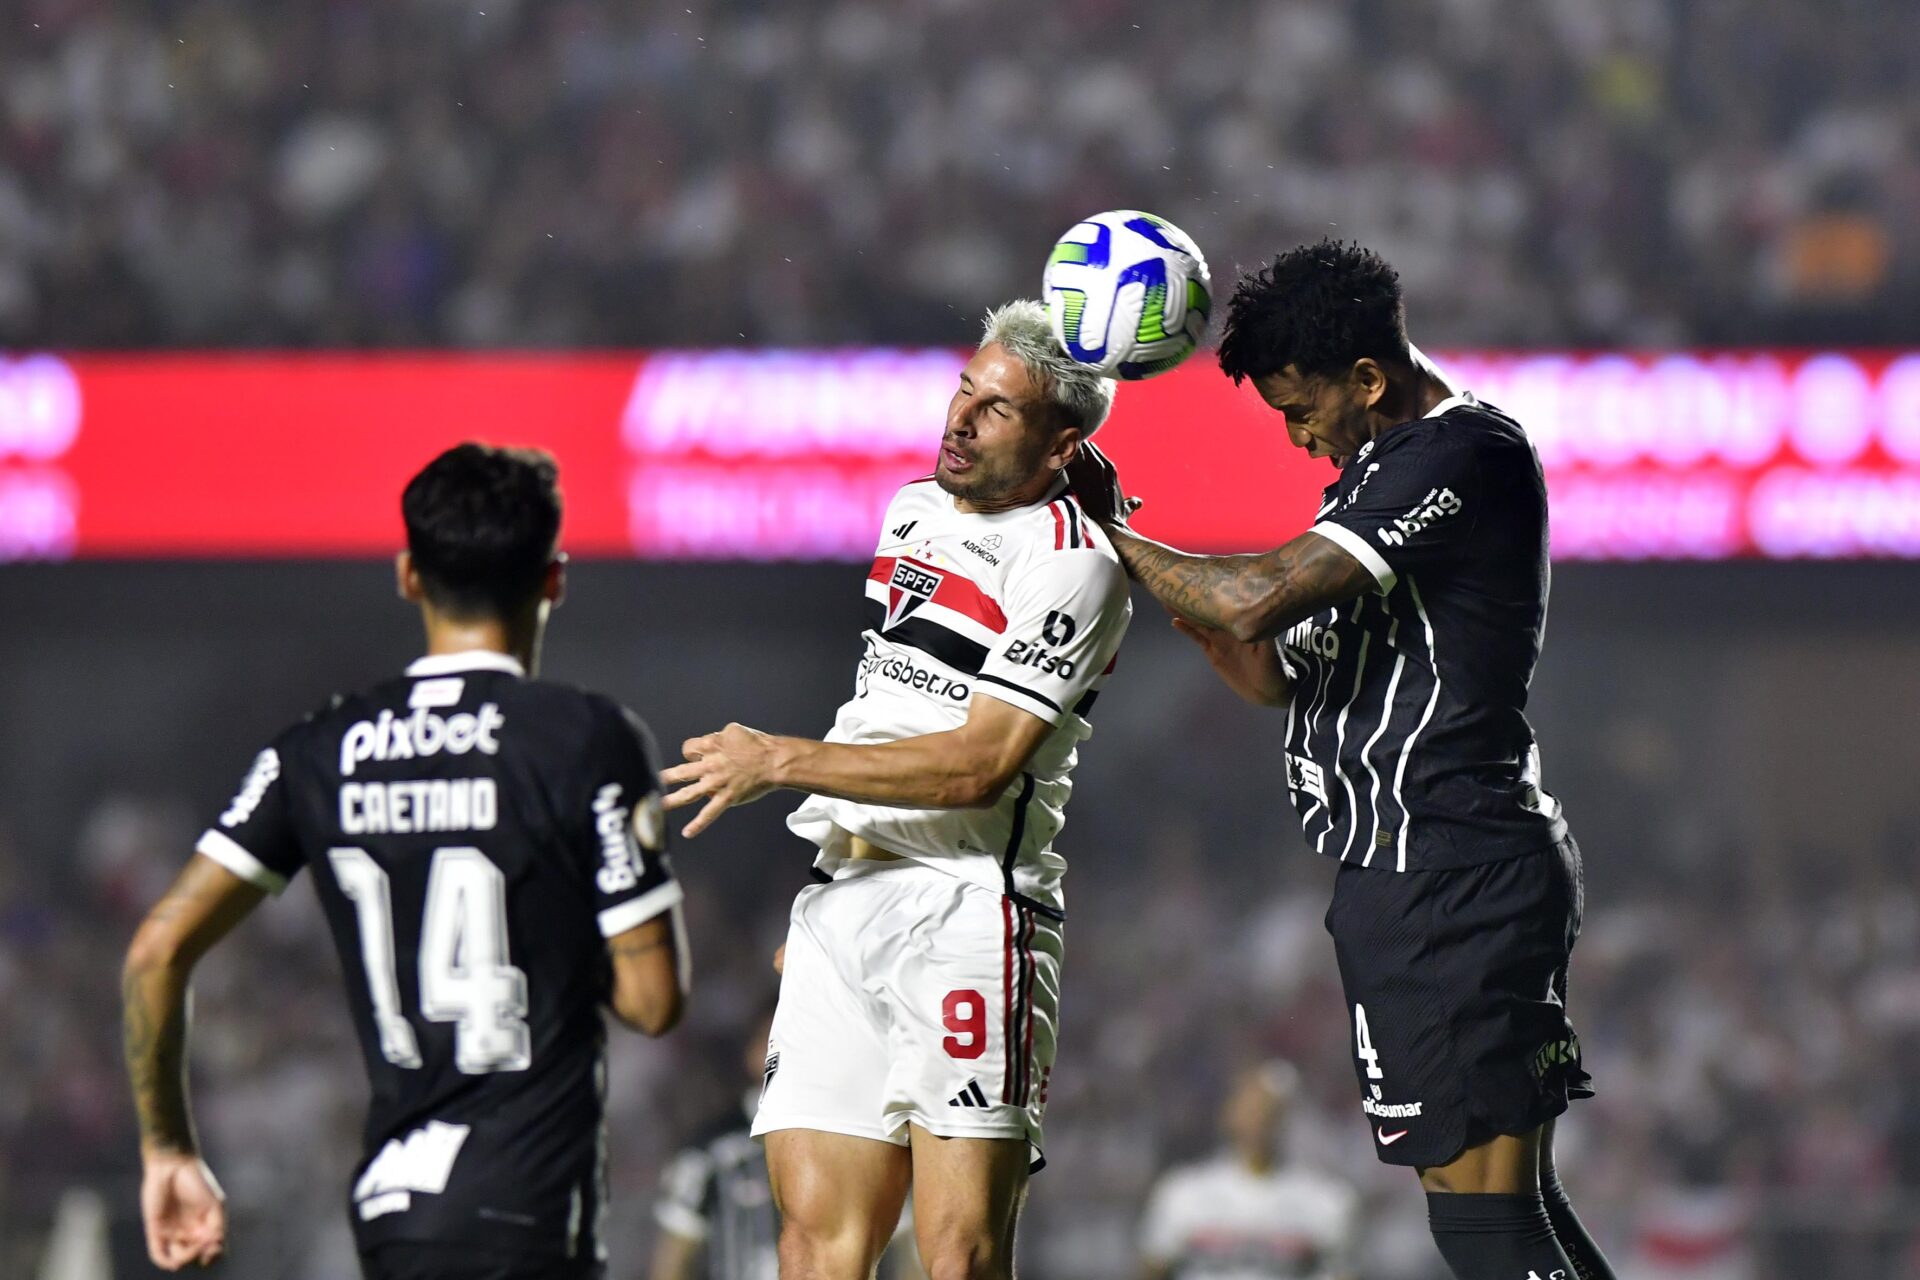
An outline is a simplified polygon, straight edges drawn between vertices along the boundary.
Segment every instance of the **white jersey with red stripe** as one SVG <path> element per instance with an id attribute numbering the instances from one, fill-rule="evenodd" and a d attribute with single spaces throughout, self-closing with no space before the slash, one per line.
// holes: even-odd
<path id="1" fill-rule="evenodd" d="M 1064 911 L 1061 883 L 1065 862 L 1051 845 L 1063 824 L 1079 742 L 1091 733 L 1087 716 L 1113 664 L 1132 612 L 1125 571 L 1111 545 L 1059 482 L 1046 501 L 995 515 L 960 512 L 953 498 L 930 478 L 905 485 L 889 505 L 872 570 L 865 584 L 868 625 L 854 695 L 840 708 L 828 742 L 880 743 L 954 729 L 967 720 L 974 697 L 988 696 L 1045 720 L 1053 727 L 1022 772 L 990 808 L 940 810 L 892 807 L 814 796 L 789 817 L 789 828 L 821 848 L 816 867 L 831 875 L 845 858 L 850 835 L 1056 914 Z"/>

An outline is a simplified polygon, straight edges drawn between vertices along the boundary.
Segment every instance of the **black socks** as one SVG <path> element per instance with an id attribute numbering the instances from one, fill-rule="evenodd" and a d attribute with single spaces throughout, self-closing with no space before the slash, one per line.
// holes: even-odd
<path id="1" fill-rule="evenodd" d="M 1430 1229 L 1438 1249 L 1458 1280 L 1576 1280 L 1577 1274 L 1557 1238 L 1542 1195 L 1428 1193 Z"/>
<path id="2" fill-rule="evenodd" d="M 1545 1208 L 1553 1227 L 1555 1235 L 1574 1267 L 1574 1280 L 1617 1280 L 1615 1273 L 1576 1215 L 1557 1173 L 1550 1164 L 1542 1172 L 1542 1190 Z"/>

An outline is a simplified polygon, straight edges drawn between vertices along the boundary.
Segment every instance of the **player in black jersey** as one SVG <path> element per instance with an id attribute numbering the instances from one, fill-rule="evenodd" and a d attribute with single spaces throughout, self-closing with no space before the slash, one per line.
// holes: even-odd
<path id="1" fill-rule="evenodd" d="M 142 1131 L 142 1208 L 151 1259 L 167 1271 L 219 1257 L 226 1233 L 220 1191 L 199 1155 L 182 1075 L 187 1055 L 186 989 L 195 961 L 262 901 L 307 866 L 336 942 L 372 1094 L 349 1210 L 369 1280 L 496 1280 L 602 1276 L 604 1007 L 642 1033 L 663 1034 L 680 1016 L 687 973 L 676 883 L 667 864 L 653 748 L 641 721 L 607 697 L 532 678 L 548 611 L 563 591 L 555 465 L 544 455 L 465 444 L 440 455 L 409 483 L 402 502 L 409 546 L 396 562 L 401 594 L 422 609 L 428 652 L 401 676 L 332 703 L 274 739 L 131 943 L 124 970 L 125 1049 Z"/>
<path id="2" fill-rule="evenodd" d="M 1568 1204 L 1552 1165 L 1552 1123 L 1572 1098 L 1592 1093 L 1565 1005 L 1567 966 L 1581 917 L 1581 863 L 1556 801 L 1541 788 L 1539 754 L 1523 710 L 1544 627 L 1548 585 L 1547 500 L 1539 459 L 1516 421 L 1453 385 L 1408 343 L 1398 275 L 1361 247 L 1325 241 L 1288 252 L 1237 286 L 1220 351 L 1221 368 L 1283 414 L 1291 443 L 1339 468 L 1309 531 L 1265 555 L 1192 557 L 1133 534 L 1113 468 L 1089 449 L 1075 478 L 1084 505 L 1108 526 L 1128 571 L 1164 605 L 1238 694 L 1287 713 L 1286 785 L 1311 847 L 1341 862 L 1328 921 L 1346 989 L 1362 1103 L 1381 1159 L 1418 1168 L 1438 1248 L 1461 1280 L 1593 1280 L 1613 1274 Z"/>

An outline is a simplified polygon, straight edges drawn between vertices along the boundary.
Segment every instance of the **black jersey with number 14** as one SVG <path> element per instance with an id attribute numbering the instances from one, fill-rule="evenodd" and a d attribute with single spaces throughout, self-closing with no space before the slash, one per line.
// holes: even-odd
<path id="1" fill-rule="evenodd" d="M 1366 565 L 1378 588 L 1296 625 L 1282 637 L 1280 651 L 1293 683 L 1287 738 L 1287 782 L 1310 846 L 1345 863 L 1400 871 L 1456 868 L 1489 863 L 1549 848 L 1566 834 L 1558 803 L 1540 786 L 1540 757 L 1524 708 L 1542 640 L 1549 586 L 1547 496 L 1537 453 L 1513 418 L 1460 394 L 1421 419 L 1390 428 L 1357 453 L 1327 490 L 1314 528 Z"/>
<path id="2" fill-rule="evenodd" d="M 523 677 L 518 662 L 499 654 L 476 652 L 420 659 L 402 677 L 342 700 L 282 734 L 261 754 L 232 802 L 197 848 L 252 883 L 275 892 L 308 866 L 337 947 L 372 1090 L 363 1157 L 354 1177 L 351 1215 L 362 1250 L 390 1240 L 454 1242 L 526 1257 L 591 1257 L 600 1249 L 597 1218 L 604 1201 L 602 1004 L 610 997 L 611 967 L 605 940 L 675 907 L 682 895 L 666 861 L 658 787 L 646 730 L 632 714 L 605 697 Z"/>

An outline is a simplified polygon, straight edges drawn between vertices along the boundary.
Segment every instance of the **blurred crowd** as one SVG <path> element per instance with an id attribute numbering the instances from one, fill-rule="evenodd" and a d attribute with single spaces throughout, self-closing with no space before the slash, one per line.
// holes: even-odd
<path id="1" fill-rule="evenodd" d="M 1561 1126 L 1561 1164 L 1580 1210 L 1628 1280 L 1784 1280 L 1817 1275 L 1920 1278 L 1920 914 L 1909 843 L 1841 861 L 1813 848 L 1762 861 L 1730 850 L 1658 876 L 1608 862 L 1577 955 L 1572 1004 L 1601 1093 Z M 1139 1212 L 1158 1171 L 1214 1149 L 1218 1100 L 1238 1068 L 1281 1055 L 1300 1066 L 1304 1083 L 1287 1138 L 1291 1158 L 1351 1180 L 1365 1200 L 1360 1273 L 1372 1280 L 1431 1280 L 1440 1274 L 1409 1175 L 1377 1164 L 1355 1097 L 1343 1006 L 1321 924 L 1331 867 L 1293 848 L 1222 850 L 1198 819 L 1139 816 L 1140 843 L 1076 869 L 1061 1062 L 1052 1079 L 1046 1172 L 1037 1178 L 1023 1239 L 1029 1273 L 1068 1280 L 1135 1274 Z M 135 1139 L 117 1055 L 114 968 L 138 912 L 173 872 L 196 827 L 182 805 L 110 794 L 94 805 L 67 860 L 0 842 L 0 1003 L 12 1025 L 0 1051 L 0 1274 L 28 1275 L 60 1193 L 82 1184 L 105 1192 L 123 1260 L 137 1256 Z M 353 1273 L 342 1193 L 355 1153 L 364 1090 L 327 935 L 309 889 L 299 883 L 204 965 L 198 988 L 194 1087 L 205 1145 L 233 1200 L 237 1273 L 266 1280 L 330 1280 Z M 615 1277 L 643 1274 L 658 1171 L 682 1139 L 739 1099 L 741 1042 L 774 989 L 768 962 L 804 859 L 788 849 L 793 875 L 744 887 L 687 869 L 700 984 L 689 1024 L 663 1043 L 615 1036 L 611 1080 Z"/>
<path id="2" fill-rule="evenodd" d="M 1149 207 L 1183 224 L 1210 255 L 1217 282 L 1289 244 L 1331 233 L 1376 243 L 1404 272 L 1420 339 L 1438 345 L 1920 341 L 1920 312 L 1903 305 L 1920 273 L 1920 6 L 1877 0 L 1275 0 L 1271 3 L 969 0 L 662 0 L 616 5 L 579 0 L 310 0 L 262 6 L 237 0 L 12 0 L 0 9 L 0 345 L 112 347 L 956 342 L 986 305 L 1035 289 L 1048 244 L 1080 216 L 1107 207 Z"/>

